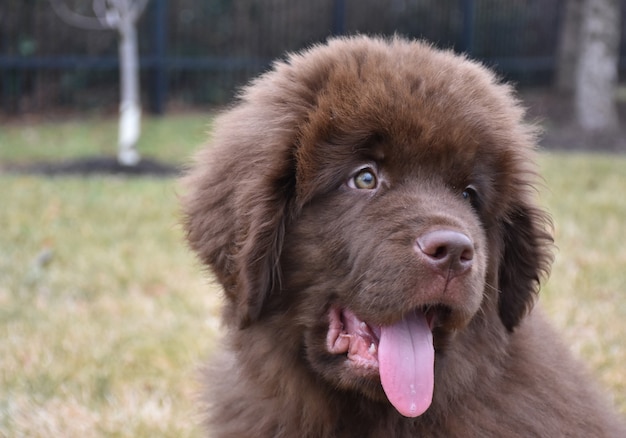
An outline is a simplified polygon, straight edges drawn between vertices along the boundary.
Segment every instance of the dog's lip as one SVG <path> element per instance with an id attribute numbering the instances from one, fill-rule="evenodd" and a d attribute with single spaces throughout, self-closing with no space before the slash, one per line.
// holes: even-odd
<path id="1" fill-rule="evenodd" d="M 369 322 L 359 317 L 348 308 L 335 305 L 330 307 L 328 314 L 329 324 L 326 341 L 327 349 L 329 353 L 337 355 L 346 355 L 348 360 L 358 368 L 362 368 L 366 370 L 377 370 L 379 365 L 378 360 L 378 349 L 381 333 L 381 328 L 384 324 Z M 440 306 L 434 305 L 425 305 L 413 310 L 424 314 L 429 327 L 432 332 L 439 320 Z"/>
<path id="2" fill-rule="evenodd" d="M 380 336 L 380 326 L 369 324 L 358 317 L 350 309 L 334 306 L 330 308 L 328 316 L 329 323 L 326 341 L 327 349 L 331 354 L 340 355 L 346 355 L 349 360 L 360 367 L 367 369 L 378 369 L 378 361 L 377 352 Z"/>

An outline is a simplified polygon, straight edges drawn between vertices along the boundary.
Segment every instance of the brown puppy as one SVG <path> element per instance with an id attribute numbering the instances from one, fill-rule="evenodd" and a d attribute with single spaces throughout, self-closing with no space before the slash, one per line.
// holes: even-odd
<path id="1" fill-rule="evenodd" d="M 246 88 L 234 106 L 216 119 L 213 137 L 186 179 L 189 192 L 183 199 L 189 243 L 224 287 L 226 337 L 208 373 L 209 430 L 217 437 L 523 437 L 536 436 L 625 437 L 626 430 L 540 314 L 533 306 L 540 279 L 548 273 L 552 259 L 548 217 L 534 202 L 535 169 L 532 159 L 535 138 L 509 88 L 481 66 L 449 52 L 436 51 L 425 43 L 359 37 L 334 40 L 285 59 Z"/>

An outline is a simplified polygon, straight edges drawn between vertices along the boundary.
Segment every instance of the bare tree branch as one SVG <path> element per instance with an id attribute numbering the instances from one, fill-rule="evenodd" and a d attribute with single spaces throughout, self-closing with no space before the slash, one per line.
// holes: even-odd
<path id="1" fill-rule="evenodd" d="M 141 16 L 145 9 L 149 1 L 150 0 L 137 0 L 133 2 L 133 6 L 131 9 L 131 18 L 133 22 L 136 22 L 140 16 Z"/>
<path id="2" fill-rule="evenodd" d="M 107 11 L 107 5 L 106 7 L 107 0 L 93 0 L 92 4 L 92 8 L 94 12 L 95 16 L 100 17 L 105 16 Z"/>
<path id="3" fill-rule="evenodd" d="M 122 32 L 122 28 L 128 24 L 128 23 L 132 23 L 130 11 L 130 6 L 129 2 L 132 2 L 132 0 L 107 0 L 108 6 L 108 15 L 107 19 L 114 21 L 116 23 L 116 27 Z"/>
<path id="4" fill-rule="evenodd" d="M 92 17 L 79 14 L 71 10 L 63 0 L 49 0 L 56 14 L 64 21 L 74 26 L 91 30 L 102 30 L 109 29 L 112 27 L 104 22 L 100 16 L 96 16 Z"/>
<path id="5" fill-rule="evenodd" d="M 114 29 L 119 27 L 122 16 L 127 17 L 131 22 L 135 23 L 143 13 L 149 1 L 150 0 L 93 0 L 92 5 L 94 13 L 93 17 L 79 14 L 70 9 L 67 5 L 64 0 L 49 0 L 56 13 L 62 20 L 71 25 L 90 30 L 97 30 Z"/>
<path id="6" fill-rule="evenodd" d="M 123 12 L 118 8 L 114 1 L 110 0 L 93 0 L 92 7 L 96 16 L 108 27 L 114 29 L 119 27 L 121 20 L 121 16 Z M 107 7 L 107 2 L 109 4 Z"/>

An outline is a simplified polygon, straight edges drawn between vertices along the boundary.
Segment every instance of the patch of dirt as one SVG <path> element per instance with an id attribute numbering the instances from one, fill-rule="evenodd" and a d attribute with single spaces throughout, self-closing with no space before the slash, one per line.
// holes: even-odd
<path id="1" fill-rule="evenodd" d="M 620 126 L 616 131 L 609 133 L 600 132 L 590 133 L 584 131 L 574 124 L 574 105 L 571 99 L 546 90 L 533 90 L 520 92 L 523 103 L 527 108 L 527 119 L 542 126 L 543 130 L 540 140 L 540 146 L 545 150 L 580 151 L 607 153 L 626 153 L 626 98 L 618 99 L 618 110 L 620 118 Z M 97 175 L 120 175 L 166 177 L 179 175 L 183 172 L 181 168 L 170 164 L 147 158 L 142 159 L 136 166 L 124 166 L 118 163 L 115 157 L 105 156 L 96 156 L 56 162 L 34 162 L 26 164 L 10 164 L 0 165 L 0 171 L 51 176 L 60 175 L 76 175 L 80 176 Z"/>
<path id="2" fill-rule="evenodd" d="M 182 169 L 173 165 L 146 158 L 142 159 L 136 166 L 124 166 L 117 161 L 116 157 L 101 156 L 99 157 L 90 157 L 54 162 L 36 162 L 25 164 L 13 164 L 3 165 L 0 169 L 13 173 L 42 175 L 46 176 L 67 175 L 85 176 L 92 175 L 114 175 L 166 177 L 179 175 Z"/>

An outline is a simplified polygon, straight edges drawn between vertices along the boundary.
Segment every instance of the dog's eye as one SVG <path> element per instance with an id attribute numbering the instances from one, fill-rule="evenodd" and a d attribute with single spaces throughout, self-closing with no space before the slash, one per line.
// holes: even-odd
<path id="1" fill-rule="evenodd" d="M 462 197 L 466 200 L 468 200 L 474 208 L 478 208 L 478 195 L 476 189 L 473 185 L 468 185 L 464 190 L 462 193 Z"/>
<path id="2" fill-rule="evenodd" d="M 371 168 L 364 168 L 359 171 L 353 178 L 351 182 L 354 186 L 354 188 L 361 189 L 371 190 L 376 188 L 378 184 L 377 178 L 374 172 Z"/>

